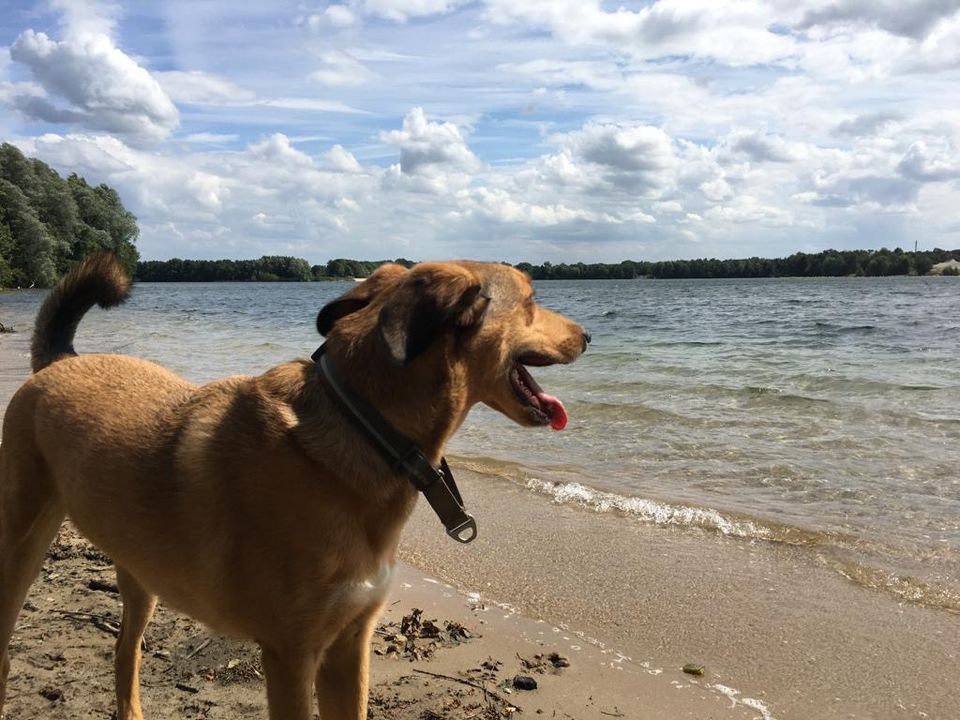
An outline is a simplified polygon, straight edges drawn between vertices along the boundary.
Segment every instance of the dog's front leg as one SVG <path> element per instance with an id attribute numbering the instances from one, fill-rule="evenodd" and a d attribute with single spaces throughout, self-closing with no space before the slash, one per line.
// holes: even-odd
<path id="1" fill-rule="evenodd" d="M 383 605 L 376 605 L 345 627 L 326 652 L 316 675 L 316 690 L 321 720 L 366 720 L 367 715 L 370 640 Z"/>
<path id="2" fill-rule="evenodd" d="M 302 648 L 279 647 L 269 647 L 261 643 L 263 665 L 266 677 L 268 706 L 270 720 L 312 720 L 312 681 L 316 673 L 317 659 L 315 654 L 307 652 Z"/>

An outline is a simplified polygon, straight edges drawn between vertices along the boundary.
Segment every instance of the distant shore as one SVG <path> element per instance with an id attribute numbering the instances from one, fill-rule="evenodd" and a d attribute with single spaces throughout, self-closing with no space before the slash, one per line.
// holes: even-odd
<path id="1" fill-rule="evenodd" d="M 701 259 L 657 261 L 627 260 L 616 263 L 518 263 L 514 266 L 538 280 L 565 279 L 698 279 L 844 276 L 876 276 L 950 274 L 960 272 L 960 250 L 938 250 L 914 252 L 882 249 L 878 250 L 829 250 L 818 253 L 798 253 L 782 258 Z M 265 256 L 256 260 L 189 260 L 181 259 L 140 261 L 137 265 L 137 279 L 148 282 L 203 281 L 283 281 L 350 280 L 366 277 L 383 263 L 393 262 L 411 267 L 415 262 L 407 259 L 368 261 L 345 259 L 330 260 L 326 264 L 310 266 L 305 259 L 281 256 Z"/>

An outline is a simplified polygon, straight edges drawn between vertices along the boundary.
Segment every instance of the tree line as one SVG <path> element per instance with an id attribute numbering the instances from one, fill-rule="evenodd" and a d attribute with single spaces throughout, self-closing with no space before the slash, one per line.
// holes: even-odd
<path id="1" fill-rule="evenodd" d="M 816 253 L 796 253 L 784 258 L 707 259 L 656 261 L 626 261 L 610 264 L 605 263 L 541 264 L 520 263 L 516 267 L 527 272 L 535 279 L 603 279 L 758 278 L 783 277 L 926 275 L 935 264 L 953 259 L 960 260 L 960 250 L 935 249 L 930 251 L 906 252 L 898 248 L 893 250 L 883 249 L 877 250 L 852 250 L 848 251 L 828 250 Z"/>
<path id="2" fill-rule="evenodd" d="M 0 287 L 49 287 L 77 261 L 98 249 L 109 249 L 116 253 L 132 273 L 139 257 L 135 244 L 139 232 L 135 216 L 124 208 L 116 191 L 103 184 L 93 187 L 74 173 L 65 179 L 40 160 L 28 158 L 12 145 L 4 143 L 0 145 Z"/>
<path id="3" fill-rule="evenodd" d="M 845 251 L 829 250 L 817 253 L 796 253 L 784 258 L 708 259 L 657 261 L 623 261 L 619 263 L 545 263 L 537 265 L 523 262 L 514 266 L 538 280 L 573 279 L 603 279 L 758 278 L 783 277 L 925 275 L 935 264 L 952 259 L 960 260 L 960 250 L 936 250 L 915 252 L 882 249 Z M 137 267 L 137 278 L 146 281 L 213 281 L 280 280 L 300 281 L 345 279 L 366 277 L 382 264 L 391 261 L 411 268 L 415 263 L 406 259 L 371 261 L 337 259 L 312 267 L 303 259 L 279 256 L 266 256 L 256 260 L 173 260 L 140 262 Z"/>
<path id="4" fill-rule="evenodd" d="M 287 256 L 265 256 L 254 260 L 186 260 L 178 258 L 164 261 L 142 261 L 137 264 L 136 276 L 137 280 L 155 282 L 201 281 L 305 281 L 362 278 L 366 277 L 383 264 L 391 261 L 411 268 L 415 262 L 402 258 L 391 260 L 367 261 L 340 259 L 330 260 L 326 264 L 310 266 L 306 260 Z"/>

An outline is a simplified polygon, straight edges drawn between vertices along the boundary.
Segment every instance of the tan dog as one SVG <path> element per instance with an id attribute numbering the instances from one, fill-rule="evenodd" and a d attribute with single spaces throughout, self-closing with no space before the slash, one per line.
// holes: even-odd
<path id="1" fill-rule="evenodd" d="M 94 302 L 106 307 L 124 301 L 130 284 L 112 255 L 98 255 L 86 261 L 49 294 L 38 315 L 32 349 L 34 372 L 8 405 L 0 451 L 0 712 L 9 668 L 7 648 L 22 602 L 65 515 L 115 562 L 124 607 L 115 663 L 119 720 L 141 719 L 138 682 L 141 638 L 158 596 L 220 632 L 256 640 L 262 648 L 270 719 L 310 719 L 313 687 L 323 720 L 364 720 L 367 716 L 368 644 L 389 585 L 399 534 L 418 496 L 411 483 L 391 469 L 331 395 L 331 388 L 311 361 L 291 361 L 256 377 L 235 376 L 198 387 L 151 363 L 127 356 L 75 354 L 71 345 L 78 322 Z M 566 415 L 559 401 L 542 392 L 522 366 L 573 362 L 590 341 L 580 325 L 536 305 L 528 277 L 509 267 L 492 263 L 424 263 L 410 270 L 389 264 L 321 310 L 317 322 L 339 381 L 378 410 L 394 428 L 416 442 L 433 465 L 474 404 L 483 402 L 524 426 L 563 425 Z"/>

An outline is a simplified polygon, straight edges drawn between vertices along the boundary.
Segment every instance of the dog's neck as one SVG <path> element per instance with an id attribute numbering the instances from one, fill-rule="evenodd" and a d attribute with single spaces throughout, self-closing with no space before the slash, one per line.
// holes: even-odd
<path id="1" fill-rule="evenodd" d="M 468 411 L 465 384 L 456 365 L 451 366 L 442 352 L 428 351 L 408 366 L 398 366 L 389 361 L 379 339 L 354 342 L 327 341 L 327 352 L 339 381 L 373 408 L 397 431 L 419 446 L 431 463 L 438 464 L 447 443 L 462 423 Z"/>

